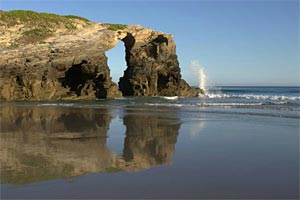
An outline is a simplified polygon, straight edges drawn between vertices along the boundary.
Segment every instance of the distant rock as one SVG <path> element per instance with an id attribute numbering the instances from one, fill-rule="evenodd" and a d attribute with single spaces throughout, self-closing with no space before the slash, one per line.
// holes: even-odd
<path id="1" fill-rule="evenodd" d="M 192 88 L 181 78 L 180 70 L 174 41 L 172 35 L 162 33 L 138 25 L 133 26 L 117 24 L 107 24 L 91 22 L 83 18 L 75 16 L 62 16 L 44 13 L 38 13 L 31 11 L 0 12 L 0 100 L 4 101 L 27 100 L 67 100 L 109 98 L 117 98 L 123 96 L 150 96 L 154 95 L 177 96 L 197 96 L 200 91 Z M 119 87 L 112 81 L 105 52 L 117 45 L 120 39 L 125 45 L 127 68 L 119 82 Z"/>

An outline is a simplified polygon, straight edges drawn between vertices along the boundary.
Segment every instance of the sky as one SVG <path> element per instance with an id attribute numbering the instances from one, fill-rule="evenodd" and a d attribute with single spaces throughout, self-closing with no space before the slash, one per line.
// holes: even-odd
<path id="1" fill-rule="evenodd" d="M 167 33 L 173 34 L 175 41 L 182 75 L 185 80 L 192 85 L 198 85 L 199 80 L 191 63 L 197 63 L 205 72 L 207 79 L 207 85 L 216 86 L 228 85 L 255 86 L 295 86 L 300 85 L 299 42 L 299 0 L 265 0 L 244 1 L 240 0 L 229 1 L 225 0 L 221 1 L 179 0 L 130 1 L 126 0 L 120 1 L 82 0 L 0 0 L 0 9 L 8 11 L 17 9 L 32 10 L 39 12 L 47 12 L 65 15 L 78 15 L 96 22 L 131 24 L 139 24 L 149 28 Z M 123 43 L 119 42 L 118 46 L 107 52 L 112 77 L 116 83 L 126 68 L 125 57 L 125 49 Z"/>

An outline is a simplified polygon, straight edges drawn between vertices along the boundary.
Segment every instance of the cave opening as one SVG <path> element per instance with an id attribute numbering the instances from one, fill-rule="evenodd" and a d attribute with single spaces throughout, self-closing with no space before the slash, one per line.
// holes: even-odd
<path id="1" fill-rule="evenodd" d="M 157 83 L 157 87 L 158 91 L 160 91 L 166 88 L 167 88 L 167 86 L 169 79 L 168 77 L 164 75 L 159 73 L 158 76 Z"/>
<path id="2" fill-rule="evenodd" d="M 95 78 L 92 74 L 86 73 L 85 72 L 83 68 L 84 64 L 88 63 L 84 59 L 80 64 L 76 64 L 74 65 L 65 72 L 65 77 L 61 80 L 63 87 L 67 87 L 70 88 L 70 92 L 74 92 L 77 96 L 81 96 L 81 92 L 84 86 L 89 80 L 93 80 Z"/>

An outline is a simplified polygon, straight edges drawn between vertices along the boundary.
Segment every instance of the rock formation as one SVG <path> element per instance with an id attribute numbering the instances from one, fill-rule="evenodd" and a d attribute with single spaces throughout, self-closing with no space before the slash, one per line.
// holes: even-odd
<path id="1" fill-rule="evenodd" d="M 106 98 L 113 98 L 130 95 L 139 96 L 165 95 L 170 96 L 176 95 L 183 96 L 197 96 L 199 91 L 190 87 L 181 77 L 175 44 L 172 35 L 167 34 L 139 26 L 94 23 L 82 18 L 74 16 L 64 16 L 28 11 L 11 11 L 9 12 L 0 12 L 0 100 L 4 101 L 25 100 L 66 100 Z M 116 83 L 112 82 L 105 52 L 117 45 L 119 40 L 123 41 L 125 45 L 127 68 L 119 82 L 120 92 Z"/>
<path id="2" fill-rule="evenodd" d="M 154 31 L 140 27 L 131 27 L 126 30 L 127 33 L 125 37 L 121 38 L 125 44 L 126 50 L 126 57 L 127 67 L 122 78 L 120 77 L 119 86 L 124 96 L 132 95 L 137 96 L 151 96 L 155 95 L 168 96 L 197 96 L 200 92 L 190 87 L 181 77 L 178 59 L 177 59 L 175 42 L 172 35 Z"/>

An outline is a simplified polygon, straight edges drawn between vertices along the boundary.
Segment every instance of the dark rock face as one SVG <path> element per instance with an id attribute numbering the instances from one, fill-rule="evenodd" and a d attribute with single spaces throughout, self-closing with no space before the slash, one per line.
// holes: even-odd
<path id="1" fill-rule="evenodd" d="M 85 99 L 108 98 L 116 98 L 122 95 L 116 84 L 112 82 L 105 52 L 116 45 L 117 39 L 115 32 L 108 30 L 106 25 L 90 22 L 81 18 L 66 18 L 62 16 L 50 15 L 56 19 L 45 18 L 46 14 L 29 11 L 13 11 L 6 14 L 4 13 L 0 20 L 0 100 L 4 101 L 27 100 L 72 100 Z M 36 30 L 45 30 L 45 24 L 51 28 L 50 33 L 39 37 L 41 33 Z M 20 13 L 26 17 L 29 21 L 23 21 L 19 19 Z"/>
<path id="2" fill-rule="evenodd" d="M 128 35 L 121 40 L 125 43 L 126 51 L 126 60 L 128 68 L 125 70 L 124 75 L 119 82 L 119 87 L 124 96 L 151 96 L 155 95 L 168 96 L 197 96 L 200 91 L 192 88 L 181 78 L 179 64 L 176 53 L 176 49 L 174 41 L 171 35 L 161 34 L 156 35 L 151 39 L 145 43 L 138 43 L 131 34 L 126 34 Z"/>
<path id="3" fill-rule="evenodd" d="M 110 75 L 110 71 L 107 65 L 107 59 L 103 51 L 98 53 L 86 55 L 82 54 L 78 56 L 71 53 L 59 53 L 58 56 L 46 58 L 41 61 L 38 55 L 29 58 L 18 59 L 17 62 L 10 62 L 0 66 L 1 70 L 0 77 L 1 86 L 0 87 L 1 100 L 5 100 L 9 101 L 14 100 L 53 100 L 84 99 L 111 98 L 120 97 L 121 93 L 119 92 L 116 84 L 112 82 Z"/>
<path id="4" fill-rule="evenodd" d="M 107 58 L 103 52 L 92 56 L 94 57 L 87 56 L 87 58 L 79 61 L 81 63 L 73 63 L 70 68 L 64 72 L 64 76 L 58 78 L 62 86 L 69 89 L 68 93 L 78 96 L 94 98 L 112 98 L 121 96 L 116 84 L 112 82 L 110 75 L 110 71 L 107 65 Z"/>

